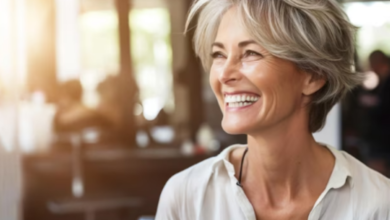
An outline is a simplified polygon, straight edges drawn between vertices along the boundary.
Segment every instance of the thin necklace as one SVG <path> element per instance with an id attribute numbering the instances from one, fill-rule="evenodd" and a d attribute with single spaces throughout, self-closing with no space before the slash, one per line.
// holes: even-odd
<path id="1" fill-rule="evenodd" d="M 248 147 L 246 147 L 245 152 L 244 150 L 243 155 L 241 161 L 239 176 L 238 182 L 236 184 L 242 188 L 241 182 L 242 176 L 243 163 L 248 150 Z"/>

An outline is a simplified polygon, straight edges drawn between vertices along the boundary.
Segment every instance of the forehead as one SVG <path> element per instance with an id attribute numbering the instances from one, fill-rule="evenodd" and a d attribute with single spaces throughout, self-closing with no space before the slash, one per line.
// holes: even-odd
<path id="1" fill-rule="evenodd" d="M 228 43 L 228 41 L 243 40 L 249 40 L 252 38 L 251 37 L 246 30 L 246 29 L 240 19 L 238 11 L 236 7 L 232 7 L 224 14 L 223 15 L 220 23 L 218 29 L 215 41 L 223 43 Z"/>

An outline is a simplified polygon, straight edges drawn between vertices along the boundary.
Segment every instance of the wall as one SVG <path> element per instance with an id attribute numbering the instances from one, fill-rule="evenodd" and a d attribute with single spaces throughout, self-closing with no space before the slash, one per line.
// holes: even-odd
<path id="1" fill-rule="evenodd" d="M 342 148 L 341 147 L 341 109 L 340 104 L 337 104 L 329 113 L 327 118 L 325 127 L 319 132 L 314 134 L 314 136 L 317 142 L 325 143 L 330 145 L 338 149 Z"/>

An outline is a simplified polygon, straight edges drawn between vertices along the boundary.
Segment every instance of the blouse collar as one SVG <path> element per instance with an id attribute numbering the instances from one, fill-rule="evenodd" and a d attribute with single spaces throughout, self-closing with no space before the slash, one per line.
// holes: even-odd
<path id="1" fill-rule="evenodd" d="M 326 192 L 332 189 L 337 189 L 343 187 L 346 183 L 349 176 L 351 180 L 351 184 L 353 184 L 352 179 L 352 174 L 351 169 L 347 160 L 341 151 L 338 150 L 331 146 L 320 143 L 327 147 L 335 157 L 335 164 L 330 178 L 326 188 L 324 192 Z M 222 151 L 219 155 L 216 156 L 211 167 L 212 174 L 218 170 L 216 169 L 221 169 L 225 168 L 228 172 L 229 176 L 233 177 L 235 175 L 235 171 L 234 166 L 230 163 L 229 158 L 230 152 L 235 149 L 248 146 L 244 144 L 237 144 L 228 147 Z"/>

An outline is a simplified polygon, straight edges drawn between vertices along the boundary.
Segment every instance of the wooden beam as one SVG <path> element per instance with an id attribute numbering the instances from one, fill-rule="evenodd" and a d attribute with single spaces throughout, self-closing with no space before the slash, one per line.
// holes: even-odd
<path id="1" fill-rule="evenodd" d="M 126 143 L 132 147 L 135 147 L 135 139 L 136 129 L 134 113 L 134 103 L 138 100 L 136 96 L 138 90 L 137 85 L 134 79 L 133 74 L 133 70 L 131 56 L 131 43 L 130 34 L 129 17 L 129 13 L 131 9 L 131 5 L 129 4 L 129 0 L 116 0 L 117 11 L 118 15 L 119 33 L 120 57 L 120 74 L 119 87 L 121 91 L 120 98 L 120 102 L 122 105 L 122 110 L 121 114 L 123 117 L 123 123 L 120 130 L 121 136 Z"/>
<path id="2" fill-rule="evenodd" d="M 193 43 L 192 39 L 194 35 L 194 28 L 186 34 L 186 40 L 187 48 L 189 48 L 187 56 L 186 69 L 186 82 L 189 89 L 189 97 L 191 101 L 189 102 L 190 108 L 190 129 L 191 137 L 195 142 L 196 134 L 204 120 L 204 105 L 203 98 L 202 93 L 203 95 L 203 89 L 202 80 L 204 72 L 201 66 L 200 61 L 196 56 L 193 47 Z M 187 8 L 189 9 L 193 1 L 187 0 Z"/>
<path id="3" fill-rule="evenodd" d="M 128 0 L 116 0 L 117 9 L 118 17 L 119 30 L 120 60 L 120 64 L 121 74 L 131 74 L 132 71 L 131 58 L 130 32 L 129 19 L 130 5 Z"/>

